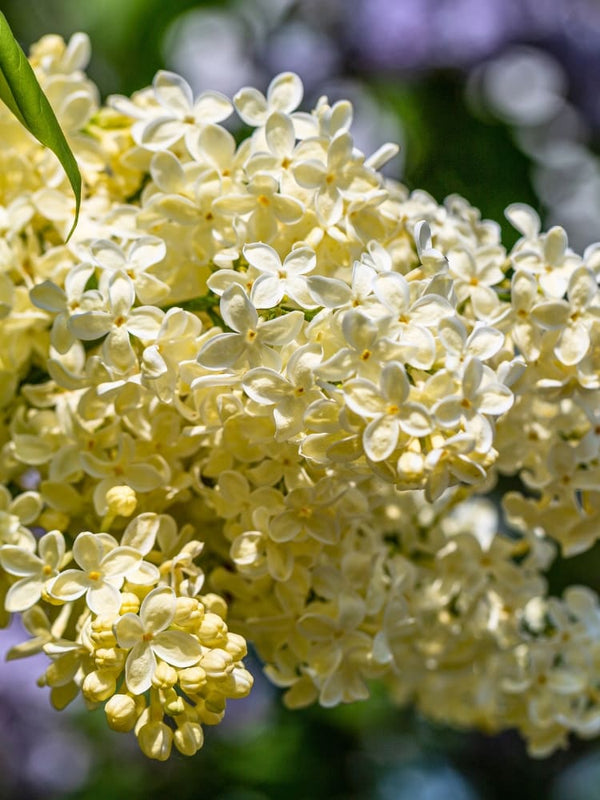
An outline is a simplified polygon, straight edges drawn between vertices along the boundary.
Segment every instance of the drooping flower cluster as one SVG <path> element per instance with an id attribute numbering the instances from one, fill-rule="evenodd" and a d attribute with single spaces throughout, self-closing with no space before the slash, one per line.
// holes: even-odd
<path id="1" fill-rule="evenodd" d="M 542 234 L 534 211 L 516 204 L 506 214 L 522 236 L 509 254 L 500 242 L 499 229 L 458 196 L 439 205 L 428 195 L 384 179 L 378 170 L 397 150 L 386 144 L 367 158 L 352 143 L 350 103 L 321 99 L 310 113 L 298 111 L 303 85 L 291 72 L 275 77 L 266 95 L 247 87 L 230 100 L 212 91 L 195 98 L 183 78 L 161 71 L 149 89 L 100 104 L 84 72 L 88 41 L 78 35 L 68 43 L 47 36 L 32 49 L 32 63 L 59 116 L 84 173 L 86 191 L 76 235 L 64 245 L 72 210 L 68 186 L 51 156 L 2 112 L 0 274 L 1 312 L 0 584 L 5 613 L 20 613 L 32 638 L 10 652 L 13 658 L 43 649 L 52 660 L 43 679 L 59 709 L 81 692 L 91 706 L 102 704 L 114 730 L 135 730 L 142 750 L 152 758 L 167 759 L 172 747 L 191 755 L 203 744 L 202 725 L 221 721 L 227 699 L 247 695 L 253 680 L 242 664 L 249 639 L 291 708 L 317 701 L 327 706 L 366 698 L 369 679 L 383 679 L 393 696 L 448 722 L 494 730 L 516 726 L 541 756 L 563 743 L 570 731 L 589 736 L 600 730 L 599 675 L 595 654 L 600 626 L 599 601 L 590 589 L 571 587 L 561 599 L 548 597 L 544 575 L 559 545 L 565 557 L 593 546 L 600 530 L 599 448 L 600 342 L 599 248 L 574 255 L 559 227 Z M 503 475 L 516 476 L 503 500 L 509 531 L 483 493 L 503 490 Z M 254 132 L 239 144 L 221 123 L 234 111 Z"/>

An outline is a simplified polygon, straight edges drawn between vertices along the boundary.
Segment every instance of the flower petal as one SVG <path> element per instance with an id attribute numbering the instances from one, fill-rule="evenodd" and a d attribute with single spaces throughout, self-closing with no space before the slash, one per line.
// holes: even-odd
<path id="1" fill-rule="evenodd" d="M 41 598 L 42 582 L 38 577 L 29 578 L 29 577 L 18 581 L 10 587 L 6 596 L 4 603 L 6 611 L 11 613 L 16 612 L 21 612 L 33 606 Z"/>
<path id="2" fill-rule="evenodd" d="M 122 601 L 121 595 L 119 591 L 116 587 L 105 581 L 100 581 L 97 586 L 91 586 L 88 590 L 86 597 L 87 604 L 91 611 L 96 614 L 105 617 L 114 617 L 118 614 Z"/>
<path id="3" fill-rule="evenodd" d="M 140 610 L 140 617 L 145 630 L 148 632 L 157 633 L 163 630 L 169 626 L 174 617 L 176 608 L 176 600 L 174 591 L 170 587 L 162 586 L 155 589 L 147 595 L 142 604 Z"/>
<path id="4" fill-rule="evenodd" d="M 401 429 L 406 433 L 412 436 L 419 437 L 426 436 L 432 432 L 432 422 L 426 407 L 418 403 L 403 403 L 397 416 Z"/>
<path id="5" fill-rule="evenodd" d="M 255 329 L 258 323 L 258 316 L 256 310 L 252 304 L 243 288 L 237 284 L 233 284 L 223 293 L 220 303 L 220 308 L 221 314 L 226 325 L 234 331 L 241 333 L 245 332 L 249 329 Z"/>
<path id="6" fill-rule="evenodd" d="M 579 321 L 574 324 L 570 324 L 565 327 L 561 333 L 554 351 L 557 358 L 565 365 L 569 366 L 577 364 L 584 357 L 588 350 L 590 345 L 590 338 L 589 333 L 585 325 Z"/>
<path id="7" fill-rule="evenodd" d="M 72 549 L 74 559 L 81 568 L 87 571 L 97 570 L 102 559 L 103 553 L 103 546 L 100 539 L 94 534 L 90 532 L 82 532 L 77 536 Z"/>
<path id="8" fill-rule="evenodd" d="M 381 388 L 385 397 L 391 403 L 399 405 L 403 404 L 409 395 L 410 385 L 403 366 L 397 362 L 390 362 L 383 368 L 381 376 Z"/>
<path id="9" fill-rule="evenodd" d="M 193 96 L 191 88 L 185 79 L 175 73 L 164 70 L 158 70 L 153 81 L 154 92 L 157 100 L 167 110 L 183 117 L 189 113 L 192 107 L 193 101 Z"/>
<path id="10" fill-rule="evenodd" d="M 65 554 L 65 543 L 63 535 L 58 531 L 50 531 L 41 538 L 39 542 L 38 549 L 41 557 L 47 565 L 54 568 L 58 568 Z"/>
<path id="11" fill-rule="evenodd" d="M 243 254 L 249 264 L 262 272 L 277 275 L 282 267 L 281 261 L 276 251 L 268 245 L 261 242 L 248 244 L 243 247 Z"/>
<path id="12" fill-rule="evenodd" d="M 33 553 L 21 547 L 13 545 L 6 545 L 0 549 L 0 564 L 4 570 L 10 574 L 18 576 L 30 576 L 40 574 L 43 566 L 40 558 Z"/>
<path id="13" fill-rule="evenodd" d="M 198 662 L 202 654 L 202 649 L 200 644 L 191 634 L 181 631 L 163 631 L 154 637 L 151 643 L 151 647 L 156 655 L 168 663 L 178 668 L 188 667 Z"/>
<path id="14" fill-rule="evenodd" d="M 283 72 L 274 77 L 267 90 L 267 99 L 270 110 L 288 113 L 294 111 L 300 104 L 302 100 L 304 91 L 302 82 L 298 75 L 292 72 Z"/>
<path id="15" fill-rule="evenodd" d="M 199 96 L 194 104 L 193 110 L 196 121 L 201 124 L 208 124 L 220 122 L 230 116 L 233 109 L 232 105 L 228 98 L 220 92 L 214 91 L 205 91 Z"/>
<path id="16" fill-rule="evenodd" d="M 233 365 L 245 351 L 245 344 L 244 337 L 238 333 L 225 333 L 218 334 L 204 344 L 197 357 L 200 364 L 208 369 L 224 369 Z"/>
<path id="17" fill-rule="evenodd" d="M 370 422 L 367 426 L 363 434 L 363 444 L 366 455 L 371 461 L 378 462 L 385 460 L 392 454 L 397 444 L 400 428 L 398 418 L 388 415 L 383 415 Z"/>
<path id="18" fill-rule="evenodd" d="M 348 381 L 343 388 L 345 400 L 350 409 L 363 418 L 370 418 L 381 414 L 384 409 L 385 404 L 378 389 L 372 382 L 361 378 Z"/>
<path id="19" fill-rule="evenodd" d="M 268 405 L 276 403 L 283 398 L 290 389 L 290 384 L 279 373 L 274 370 L 266 368 L 258 367 L 247 372 L 242 383 L 244 390 L 253 400 L 259 403 Z"/>
<path id="20" fill-rule="evenodd" d="M 302 312 L 298 311 L 293 311 L 282 316 L 267 321 L 262 324 L 260 330 L 262 340 L 267 344 L 275 346 L 282 346 L 291 342 L 299 333 L 304 321 L 304 316 Z"/>
<path id="21" fill-rule="evenodd" d="M 267 121 L 265 129 L 265 134 L 268 146 L 273 153 L 283 159 L 290 154 L 294 148 L 295 138 L 293 123 L 290 118 L 286 114 L 276 111 L 270 115 Z"/>
<path id="22" fill-rule="evenodd" d="M 114 624 L 114 632 L 118 643 L 120 647 L 127 649 L 131 648 L 140 641 L 144 634 L 144 629 L 143 624 L 139 616 L 133 613 L 126 613 Z"/>
<path id="23" fill-rule="evenodd" d="M 72 569 L 59 574 L 49 588 L 50 594 L 58 599 L 65 601 L 70 601 L 78 598 L 83 595 L 88 588 L 88 582 L 84 574 L 80 570 Z"/>
<path id="24" fill-rule="evenodd" d="M 280 302 L 284 295 L 284 282 L 278 276 L 269 274 L 262 274 L 253 284 L 250 297 L 253 304 L 257 309 L 263 309 L 272 308 Z"/>
<path id="25" fill-rule="evenodd" d="M 234 97 L 234 104 L 238 114 L 245 123 L 251 126 L 257 126 L 264 122 L 267 110 L 267 104 L 266 99 L 263 94 L 256 89 L 251 87 L 243 87 Z"/>
<path id="26" fill-rule="evenodd" d="M 141 560 L 142 554 L 136 549 L 132 547 L 119 546 L 108 553 L 101 561 L 100 568 L 104 575 L 111 577 L 123 577 Z"/>
<path id="27" fill-rule="evenodd" d="M 128 656 L 125 667 L 125 678 L 128 689 L 134 694 L 138 695 L 143 693 L 151 687 L 151 683 L 157 664 L 156 659 L 148 642 L 141 641 L 135 644 Z"/>
<path id="28" fill-rule="evenodd" d="M 152 512 L 147 512 L 137 516 L 128 525 L 123 534 L 121 541 L 122 545 L 133 548 L 143 555 L 147 555 L 153 548 L 160 523 L 160 519 L 158 515 Z"/>

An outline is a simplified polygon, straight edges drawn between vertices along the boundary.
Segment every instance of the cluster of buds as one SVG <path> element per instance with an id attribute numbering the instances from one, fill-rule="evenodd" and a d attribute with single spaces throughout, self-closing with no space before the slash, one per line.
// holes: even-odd
<path id="1" fill-rule="evenodd" d="M 190 755 L 202 745 L 202 725 L 220 722 L 227 699 L 247 695 L 253 681 L 242 662 L 249 639 L 290 707 L 355 701 L 368 696 L 368 680 L 382 679 L 397 702 L 411 702 L 443 721 L 493 730 L 517 726 L 536 755 L 549 753 L 573 731 L 588 736 L 600 730 L 600 676 L 595 657 L 600 621 L 599 601 L 591 590 L 572 586 L 562 599 L 548 596 L 545 575 L 559 548 L 565 558 L 593 546 L 600 533 L 600 247 L 575 255 L 558 226 L 543 234 L 535 211 L 515 203 L 506 215 L 522 236 L 508 253 L 497 226 L 456 195 L 443 203 L 383 177 L 379 169 L 398 149 L 388 143 L 367 158 L 352 141 L 352 105 L 321 98 L 311 112 L 300 112 L 303 84 L 292 72 L 276 76 L 265 94 L 243 87 L 232 100 L 209 91 L 195 98 L 184 79 L 165 71 L 133 98 L 114 96 L 103 106 L 84 71 L 90 45 L 80 34 L 67 43 L 47 36 L 32 48 L 31 62 L 55 109 L 85 177 L 79 228 L 66 245 L 72 210 L 68 186 L 52 158 L 1 109 L 0 250 L 0 593 L 5 617 L 19 612 L 32 638 L 10 651 L 11 658 L 42 650 L 52 659 L 43 679 L 59 709 L 81 692 L 91 707 L 103 703 L 110 728 L 135 731 L 145 754 L 164 760 L 173 748 Z M 253 132 L 239 144 L 222 122 L 234 112 Z M 505 523 L 485 493 L 501 496 Z"/>
<path id="2" fill-rule="evenodd" d="M 107 533 L 81 532 L 68 553 L 63 534 L 56 530 L 43 534 L 36 549 L 19 545 L 3 545 L 0 557 L 5 574 L 18 578 L 6 593 L 5 608 L 23 613 L 23 622 L 34 638 L 11 651 L 14 657 L 43 648 L 52 661 L 40 682 L 50 687 L 52 703 L 58 708 L 66 706 L 80 691 L 91 708 L 103 703 L 110 728 L 121 732 L 135 730 L 142 751 L 152 758 L 167 759 L 174 743 L 179 751 L 190 756 L 203 745 L 202 724 L 217 724 L 223 716 L 227 699 L 247 696 L 253 680 L 242 664 L 247 642 L 239 635 L 229 631 L 226 622 L 227 604 L 215 593 L 198 594 L 205 576 L 192 562 L 203 547 L 198 541 L 181 542 L 193 532 L 177 530 L 172 517 L 148 513 L 137 516 L 124 530 L 120 544 Z M 76 568 L 60 569 L 74 561 Z M 172 544 L 177 552 L 171 558 Z M 187 565 L 186 578 L 181 571 Z"/>

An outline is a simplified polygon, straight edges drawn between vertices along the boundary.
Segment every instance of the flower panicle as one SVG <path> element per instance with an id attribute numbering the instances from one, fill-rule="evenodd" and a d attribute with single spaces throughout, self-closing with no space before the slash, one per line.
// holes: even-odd
<path id="1" fill-rule="evenodd" d="M 78 228 L 65 246 L 73 212 L 69 189 L 51 157 L 0 109 L 5 180 L 0 188 L 0 376 L 2 443 L 0 450 L 0 592 L 3 620 L 20 613 L 30 638 L 10 651 L 11 659 L 43 650 L 51 661 L 42 679 L 59 709 L 81 692 L 91 708 L 103 705 L 110 729 L 134 732 L 145 755 L 164 761 L 173 749 L 190 756 L 203 745 L 203 726 L 220 722 L 228 699 L 244 698 L 253 684 L 244 662 L 248 640 L 291 709 L 318 702 L 326 707 L 367 698 L 369 680 L 380 679 L 396 703 L 414 702 L 429 716 L 460 726 L 519 729 L 535 756 L 562 746 L 571 731 L 586 737 L 600 729 L 596 649 L 600 628 L 597 596 L 589 589 L 571 586 L 561 598 L 548 596 L 545 574 L 556 556 L 569 557 L 593 547 L 600 530 L 600 309 L 598 246 L 576 255 L 559 226 L 544 232 L 534 210 L 515 203 L 505 213 L 521 237 L 507 252 L 496 226 L 456 194 L 442 202 L 384 178 L 379 169 L 397 150 L 390 144 L 367 156 L 353 142 L 351 104 L 320 99 L 311 112 L 299 111 L 304 90 L 296 74 L 282 73 L 262 92 L 246 86 L 231 100 L 214 91 L 195 97 L 184 79 L 165 70 L 132 98 L 113 96 L 103 105 L 84 71 L 90 44 L 81 35 L 71 44 L 46 36 L 32 50 L 31 63 L 60 120 L 86 181 Z M 234 112 L 252 131 L 240 144 L 222 123 Z M 496 487 L 510 535 L 488 495 Z"/>

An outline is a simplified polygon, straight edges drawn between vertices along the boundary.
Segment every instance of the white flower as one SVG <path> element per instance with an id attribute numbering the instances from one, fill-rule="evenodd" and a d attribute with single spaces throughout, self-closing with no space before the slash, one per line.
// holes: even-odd
<path id="1" fill-rule="evenodd" d="M 244 377 L 242 384 L 247 394 L 257 403 L 274 406 L 273 413 L 277 429 L 277 439 L 288 438 L 300 432 L 304 426 L 304 412 L 309 404 L 324 397 L 315 385 L 315 369 L 320 363 L 321 356 L 319 347 L 313 344 L 308 344 L 295 351 L 287 363 L 285 377 L 274 370 L 263 367 L 259 367 L 248 371 Z"/>
<path id="2" fill-rule="evenodd" d="M 431 432 L 432 426 L 428 411 L 422 404 L 408 401 L 410 386 L 402 365 L 391 361 L 382 369 L 379 388 L 370 381 L 359 378 L 347 382 L 343 388 L 346 401 L 349 407 L 362 417 L 370 420 L 363 434 L 363 445 L 366 454 L 371 461 L 378 462 L 387 459 L 396 448 L 401 431 L 410 436 L 423 437 Z"/>
<path id="3" fill-rule="evenodd" d="M 95 240 L 90 247 L 94 262 L 110 275 L 118 271 L 123 271 L 133 282 L 136 294 L 141 304 L 159 304 L 167 298 L 170 291 L 168 285 L 147 271 L 149 268 L 161 262 L 166 254 L 166 245 L 162 240 L 155 237 L 144 236 L 137 239 L 125 253 L 123 249 L 110 240 Z"/>
<path id="4" fill-rule="evenodd" d="M 373 286 L 376 295 L 384 307 L 394 315 L 390 322 L 390 335 L 395 334 L 403 352 L 403 360 L 416 367 L 427 370 L 432 366 L 435 355 L 435 342 L 430 328 L 436 329 L 442 319 L 453 314 L 454 310 L 449 301 L 440 295 L 429 291 L 430 283 L 421 286 L 413 282 L 409 283 L 402 275 L 393 272 L 379 273 L 374 279 Z"/>
<path id="5" fill-rule="evenodd" d="M 189 84 L 181 77 L 171 72 L 160 70 L 153 80 L 154 96 L 158 102 L 157 113 L 149 119 L 142 119 L 133 125 L 132 134 L 137 144 L 149 150 L 166 150 L 184 137 L 194 137 L 199 126 L 222 121 L 232 113 L 231 102 L 219 92 L 209 91 L 202 93 L 195 101 Z"/>
<path id="6" fill-rule="evenodd" d="M 150 688 L 157 665 L 157 657 L 175 667 L 182 668 L 189 667 L 198 662 L 202 654 L 202 648 L 198 642 L 191 634 L 176 630 L 168 630 L 175 616 L 176 608 L 176 595 L 170 587 L 158 587 L 149 593 L 142 603 L 139 614 L 128 613 L 124 615 L 115 623 L 114 630 L 119 646 L 129 650 L 125 667 L 125 676 L 128 689 L 135 694 L 141 694 Z"/>
<path id="7" fill-rule="evenodd" d="M 499 247 L 486 247 L 474 252 L 467 250 L 453 250 L 448 256 L 450 274 L 454 279 L 454 287 L 460 303 L 470 297 L 473 310 L 477 318 L 485 321 L 498 318 L 502 313 L 498 296 L 492 287 L 501 282 L 504 277 L 501 267 L 504 257 L 504 250 Z"/>
<path id="8" fill-rule="evenodd" d="M 265 144 L 269 152 L 260 151 L 253 153 L 245 165 L 246 173 L 251 176 L 258 172 L 268 173 L 279 181 L 284 191 L 288 191 L 293 194 L 296 185 L 291 175 L 290 169 L 295 162 L 296 156 L 295 144 L 296 138 L 293 121 L 290 116 L 278 111 L 269 114 L 264 130 Z"/>
<path id="9" fill-rule="evenodd" d="M 497 353 L 503 345 L 504 337 L 502 333 L 494 328 L 477 323 L 468 336 L 464 325 L 458 318 L 448 317 L 441 320 L 439 326 L 439 337 L 446 350 L 446 368 L 450 370 L 458 368 L 471 357 L 475 357 L 482 361 L 486 361 Z"/>
<path id="10" fill-rule="evenodd" d="M 241 286 L 234 284 L 223 293 L 220 304 L 221 314 L 225 323 L 234 333 L 219 333 L 204 344 L 198 356 L 199 363 L 209 369 L 224 369 L 246 360 L 253 366 L 260 365 L 278 369 L 280 362 L 280 357 L 272 348 L 290 343 L 299 334 L 304 318 L 299 310 L 265 321 L 259 319 L 256 309 Z"/>
<path id="11" fill-rule="evenodd" d="M 164 313 L 154 306 L 144 306 L 133 308 L 135 300 L 135 289 L 133 280 L 121 269 L 112 273 L 103 284 L 104 292 L 93 290 L 82 294 L 82 302 L 88 298 L 87 308 L 83 307 L 81 311 L 72 315 L 69 320 L 69 329 L 78 338 L 84 341 L 90 341 L 106 336 L 103 345 L 103 355 L 108 366 L 113 367 L 120 372 L 127 372 L 135 363 L 136 357 L 129 338 L 130 334 L 144 341 L 152 341 L 159 332 Z"/>
<path id="12" fill-rule="evenodd" d="M 39 557 L 26 548 L 10 545 L 6 545 L 0 549 L 0 564 L 9 573 L 21 578 L 10 587 L 5 602 L 6 610 L 10 612 L 21 612 L 38 602 L 45 586 L 50 579 L 56 576 L 61 566 L 65 553 L 65 545 L 64 538 L 59 531 L 51 531 L 43 536 L 39 541 L 38 545 Z"/>
<path id="13" fill-rule="evenodd" d="M 533 360 L 539 356 L 542 343 L 542 332 L 532 316 L 532 312 L 539 299 L 538 288 L 535 278 L 528 272 L 524 270 L 517 270 L 512 277 L 511 286 L 511 303 L 513 310 L 513 322 L 510 333 L 520 351 L 529 359 Z"/>
<path id="14" fill-rule="evenodd" d="M 344 313 L 341 324 L 344 346 L 337 348 L 335 353 L 315 369 L 317 377 L 329 381 L 341 381 L 356 375 L 374 380 L 378 380 L 382 364 L 400 357 L 400 348 L 384 336 L 388 329 L 388 320 L 384 318 L 374 319 L 360 311 L 352 309 Z"/>
<path id="15" fill-rule="evenodd" d="M 343 196 L 350 196 L 349 191 L 354 179 L 359 177 L 363 178 L 366 171 L 361 161 L 354 156 L 352 136 L 347 132 L 340 132 L 329 142 L 322 160 L 312 157 L 297 161 L 293 169 L 294 177 L 301 187 L 316 190 L 314 202 L 319 220 L 324 226 L 331 227 L 337 224 L 343 216 Z"/>
<path id="16" fill-rule="evenodd" d="M 492 447 L 493 431 L 486 415 L 498 416 L 509 410 L 514 400 L 513 394 L 505 385 L 493 380 L 494 374 L 489 368 L 485 367 L 479 359 L 472 357 L 466 363 L 461 382 L 461 394 L 450 395 L 439 401 L 433 408 L 434 415 L 440 425 L 446 428 L 456 428 L 464 419 L 467 432 L 472 432 L 479 441 L 477 449 L 481 453 Z"/>
<path id="17" fill-rule="evenodd" d="M 252 87 L 244 87 L 238 91 L 233 100 L 236 110 L 243 121 L 250 126 L 256 127 L 264 125 L 271 114 L 277 111 L 287 114 L 295 110 L 303 99 L 303 86 L 301 80 L 295 73 L 285 72 L 276 76 L 269 85 L 266 97 L 259 91 Z"/>
<path id="18" fill-rule="evenodd" d="M 245 192 L 241 194 L 225 194 L 213 203 L 211 210 L 238 218 L 249 214 L 247 221 L 247 238 L 251 241 L 270 241 L 278 232 L 280 225 L 288 225 L 298 222 L 303 216 L 304 206 L 299 200 L 290 195 L 281 193 L 278 181 L 270 175 L 259 172 L 252 177 L 244 187 Z"/>
<path id="19" fill-rule="evenodd" d="M 586 267 L 579 267 L 571 275 L 567 291 L 568 302 L 563 300 L 546 301 L 535 306 L 532 312 L 533 319 L 541 328 L 560 331 L 554 350 L 557 359 L 566 366 L 572 366 L 581 361 L 590 347 L 590 330 L 600 322 L 600 294 L 595 276 L 591 270 Z"/>
<path id="20" fill-rule="evenodd" d="M 307 247 L 296 248 L 290 252 L 282 263 L 276 251 L 268 245 L 259 242 L 247 245 L 243 249 L 243 254 L 251 265 L 262 274 L 253 283 L 250 298 L 256 309 L 271 308 L 279 304 L 286 295 L 303 308 L 311 309 L 317 307 L 308 291 L 304 275 L 316 268 L 316 257 L 313 250 Z"/>
<path id="21" fill-rule="evenodd" d="M 121 604 L 121 596 L 119 591 L 127 574 L 135 570 L 143 555 L 135 548 L 122 546 L 110 547 L 100 535 L 88 532 L 78 534 L 73 546 L 73 558 L 81 569 L 70 569 L 60 573 L 49 587 L 49 593 L 56 598 L 65 602 L 72 601 L 84 595 L 88 606 L 93 613 L 104 616 L 113 616 L 117 614 Z"/>
<path id="22" fill-rule="evenodd" d="M 516 268 L 524 270 L 535 275 L 543 294 L 552 299 L 562 298 L 566 290 L 570 276 L 577 267 L 581 265 L 581 258 L 573 253 L 568 247 L 568 242 L 566 232 L 558 226 L 553 227 L 544 235 L 538 238 L 531 238 L 536 228 L 533 224 L 521 248 L 517 245 L 513 258 Z M 539 230 L 539 218 L 537 224 Z"/>

